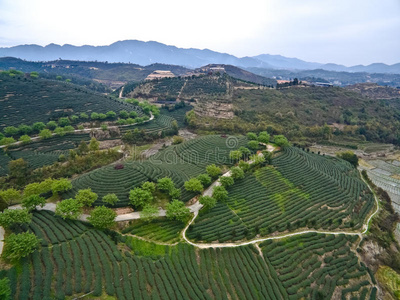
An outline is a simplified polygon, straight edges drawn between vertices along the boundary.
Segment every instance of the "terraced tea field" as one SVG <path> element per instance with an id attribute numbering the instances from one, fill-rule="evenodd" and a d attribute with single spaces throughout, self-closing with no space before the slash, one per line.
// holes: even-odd
<path id="1" fill-rule="evenodd" d="M 126 228 L 121 231 L 124 234 L 130 234 L 147 239 L 152 241 L 164 243 L 175 243 L 181 240 L 180 235 L 185 226 L 185 224 L 179 221 L 175 221 L 169 220 L 165 218 L 161 218 L 152 221 L 150 224 L 141 220 L 135 220 L 132 225 L 130 225 Z"/>
<path id="2" fill-rule="evenodd" d="M 293 147 L 287 149 L 280 155 L 272 160 L 272 165 L 247 174 L 243 180 L 238 181 L 232 186 L 228 188 L 229 198 L 225 203 L 220 203 L 208 212 L 200 215 L 189 228 L 188 238 L 209 242 L 218 240 L 220 242 L 248 239 L 277 232 L 283 232 L 309 228 L 327 230 L 345 229 L 350 230 L 359 230 L 362 226 L 364 221 L 374 206 L 374 197 L 366 185 L 361 179 L 359 173 L 348 163 L 339 159 L 312 154 Z"/>
<path id="3" fill-rule="evenodd" d="M 181 200 L 186 201 L 190 200 L 194 194 L 185 190 L 183 186 L 185 181 L 202 173 L 205 173 L 206 166 L 213 163 L 221 165 L 231 165 L 229 158 L 229 154 L 230 150 L 246 145 L 248 139 L 244 137 L 234 138 L 235 137 L 205 136 L 196 139 L 190 140 L 181 144 L 169 147 L 153 156 L 148 160 L 132 162 L 127 161 L 123 163 L 124 169 L 115 170 L 113 166 L 109 166 L 98 169 L 83 175 L 77 178 L 72 181 L 73 189 L 64 195 L 64 198 L 73 197 L 78 190 L 89 187 L 99 195 L 99 199 L 108 193 L 116 193 L 121 201 L 116 205 L 121 206 L 126 206 L 129 202 L 129 191 L 135 187 L 140 185 L 146 181 L 155 181 L 166 176 L 171 177 L 177 187 L 181 189 L 182 195 Z M 95 204 L 99 205 L 103 203 L 99 200 Z"/>
<path id="4" fill-rule="evenodd" d="M 67 115 L 78 114 L 82 112 L 87 112 L 90 116 L 90 112 L 105 113 L 111 110 L 117 113 L 122 110 L 130 111 L 135 110 L 142 116 L 142 112 L 140 108 L 131 104 L 99 94 L 94 93 L 87 89 L 67 83 L 63 82 L 44 79 L 25 79 L 18 77 L 13 78 L 6 74 L 0 74 L 1 85 L 0 92 L 0 129 L 7 126 L 17 126 L 22 123 L 30 125 L 36 122 L 46 122 Z"/>
<path id="5" fill-rule="evenodd" d="M 90 293 L 89 297 L 97 298 L 105 294 L 121 299 L 295 299 L 302 297 L 309 299 L 329 299 L 331 294 L 346 299 L 375 299 L 376 290 L 373 286 L 374 279 L 370 277 L 368 269 L 359 262 L 354 252 L 357 237 L 331 236 L 311 234 L 274 242 L 265 242 L 260 245 L 261 252 L 254 246 L 218 249 L 199 249 L 183 244 L 172 246 L 158 245 L 135 239 L 117 236 L 115 241 L 102 231 L 93 229 L 78 221 L 64 221 L 51 213 L 42 211 L 34 213 L 33 221 L 29 227 L 42 241 L 39 249 L 20 263 L 18 269 L 14 267 L 0 272 L 0 278 L 8 277 L 11 283 L 12 299 L 64 299 Z"/>

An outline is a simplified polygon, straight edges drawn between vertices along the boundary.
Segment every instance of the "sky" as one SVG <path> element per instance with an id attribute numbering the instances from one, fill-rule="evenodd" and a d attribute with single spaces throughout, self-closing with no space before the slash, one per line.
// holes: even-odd
<path id="1" fill-rule="evenodd" d="M 70 0 L 66 1 L 52 0 L 0 0 L 0 48 L 24 44 L 46 45 L 50 43 L 81 45 L 107 45 L 119 40 L 134 39 L 145 41 L 154 41 L 185 48 L 206 48 L 216 51 L 232 54 L 239 57 L 263 54 L 278 54 L 314 62 L 343 64 L 347 66 L 380 62 L 391 64 L 400 63 L 400 0 L 239 0 L 206 0 L 198 1 L 176 0 L 154 0 L 150 1 L 138 0 Z"/>

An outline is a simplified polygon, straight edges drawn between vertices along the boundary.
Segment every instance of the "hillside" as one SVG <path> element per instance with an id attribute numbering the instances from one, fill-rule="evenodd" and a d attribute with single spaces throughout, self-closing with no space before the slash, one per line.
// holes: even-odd
<path id="1" fill-rule="evenodd" d="M 366 66 L 360 65 L 349 67 L 332 63 L 324 64 L 304 61 L 296 58 L 290 58 L 278 55 L 263 54 L 252 57 L 248 56 L 240 58 L 230 54 L 217 52 L 207 49 L 181 48 L 152 41 L 146 42 L 135 40 L 122 40 L 106 46 L 94 46 L 86 45 L 82 46 L 50 44 L 44 47 L 36 45 L 22 45 L 6 48 L 0 48 L 0 57 L 11 56 L 33 61 L 47 61 L 59 59 L 76 60 L 86 61 L 91 60 L 114 62 L 134 63 L 141 65 L 147 65 L 156 62 L 165 64 L 169 64 L 185 66 L 191 68 L 197 68 L 209 64 L 227 64 L 245 68 L 254 67 L 273 69 L 286 69 L 290 70 L 299 69 L 321 69 L 333 71 L 383 73 L 400 74 L 400 64 L 387 65 L 382 63 L 377 63 Z"/>
<path id="2" fill-rule="evenodd" d="M 373 99 L 400 99 L 400 89 L 398 88 L 393 88 L 385 86 L 380 86 L 376 84 L 370 83 L 360 83 L 362 84 L 358 84 L 347 86 L 346 89 L 357 92 L 366 97 Z"/>
<path id="3" fill-rule="evenodd" d="M 44 77 L 56 77 L 56 75 L 61 75 L 72 80 L 78 82 L 86 78 L 111 87 L 117 88 L 129 81 L 142 81 L 155 70 L 167 70 L 172 72 L 175 76 L 179 76 L 185 74 L 191 70 L 178 66 L 162 64 L 152 64 L 144 67 L 139 65 L 127 63 L 113 63 L 90 61 L 54 60 L 56 61 L 36 62 L 27 61 L 11 57 L 4 57 L 0 59 L 0 70 L 15 69 L 24 72 L 30 72 L 34 71 L 43 74 L 48 74 Z"/>
<path id="4" fill-rule="evenodd" d="M 11 77 L 7 72 L 0 74 L 0 105 L 1 119 L 0 128 L 8 126 L 17 126 L 23 123 L 27 125 L 31 125 L 36 122 L 47 122 L 51 120 L 56 120 L 61 117 L 68 116 L 85 112 L 90 115 L 91 112 L 104 113 L 111 111 L 118 112 L 122 110 L 136 110 L 136 106 L 99 94 L 93 92 L 84 88 L 70 83 L 52 80 L 37 78 L 28 78 L 23 75 L 19 75 Z"/>
<path id="5" fill-rule="evenodd" d="M 250 131 L 261 131 L 268 127 L 271 133 L 277 132 L 282 133 L 295 140 L 312 139 L 329 139 L 332 135 L 337 136 L 355 137 L 360 140 L 400 144 L 400 131 L 398 125 L 398 120 L 400 113 L 400 103 L 396 100 L 374 100 L 364 97 L 358 93 L 338 87 L 303 87 L 299 86 L 282 89 L 235 89 L 231 99 L 222 109 L 223 114 L 219 118 L 218 107 L 227 101 L 217 101 L 219 100 L 199 101 L 195 109 L 196 114 L 190 116 L 190 121 L 193 128 L 222 132 L 237 132 L 244 133 Z M 203 106 L 213 107 L 215 114 L 209 114 L 204 112 Z M 229 118 L 223 117 L 230 114 Z M 329 125 L 326 129 L 324 124 Z"/>
<path id="6" fill-rule="evenodd" d="M 397 87 L 400 86 L 400 74 L 376 73 L 357 72 L 339 71 L 335 71 L 325 70 L 321 68 L 310 70 L 297 70 L 269 69 L 253 67 L 251 68 L 245 68 L 251 72 L 266 77 L 273 77 L 277 79 L 290 80 L 297 78 L 300 80 L 311 82 L 329 82 L 338 86 L 343 86 L 366 82 L 370 82 L 385 86 Z"/>

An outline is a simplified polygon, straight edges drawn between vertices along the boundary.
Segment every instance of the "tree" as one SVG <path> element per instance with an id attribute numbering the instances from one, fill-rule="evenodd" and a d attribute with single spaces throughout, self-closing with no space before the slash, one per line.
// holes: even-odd
<path id="1" fill-rule="evenodd" d="M 80 114 L 80 118 L 84 119 L 88 119 L 89 118 L 88 114 L 87 114 L 83 112 L 81 113 Z"/>
<path id="2" fill-rule="evenodd" d="M 20 135 L 24 135 L 29 134 L 32 132 L 32 128 L 29 126 L 24 124 L 20 124 L 18 128 L 18 132 Z"/>
<path id="3" fill-rule="evenodd" d="M 239 167 L 232 167 L 230 171 L 231 171 L 231 177 L 235 180 L 244 178 L 245 176 L 243 169 Z"/>
<path id="4" fill-rule="evenodd" d="M 89 152 L 89 148 L 87 144 L 84 140 L 82 140 L 79 145 L 78 147 L 78 151 L 80 155 L 83 155 Z"/>
<path id="5" fill-rule="evenodd" d="M 144 190 L 146 190 L 150 192 L 150 193 L 154 193 L 156 188 L 156 187 L 155 183 L 147 181 L 148 182 L 144 182 L 141 187 Z"/>
<path id="6" fill-rule="evenodd" d="M 202 196 L 199 198 L 199 202 L 203 205 L 206 210 L 207 208 L 207 210 L 212 208 L 215 207 L 216 203 L 217 202 L 215 198 L 208 196 Z"/>
<path id="7" fill-rule="evenodd" d="M 35 210 L 37 206 L 43 207 L 46 203 L 46 199 L 45 198 L 38 195 L 31 195 L 31 196 L 24 198 L 22 202 L 22 207 L 23 207 L 30 211 L 33 210 Z"/>
<path id="8" fill-rule="evenodd" d="M 252 140 L 247 143 L 249 144 L 247 144 L 249 149 L 253 150 L 257 150 L 259 147 L 259 142 L 255 140 Z"/>
<path id="9" fill-rule="evenodd" d="M 75 199 L 84 206 L 90 207 L 93 203 L 97 200 L 98 196 L 96 193 L 92 192 L 91 188 L 87 188 L 89 189 L 83 189 L 79 190 L 77 194 L 75 195 Z"/>
<path id="10" fill-rule="evenodd" d="M 171 190 L 175 188 L 174 184 L 171 178 L 167 177 L 163 177 L 165 178 L 158 179 L 157 184 L 158 189 L 164 192 L 170 193 Z"/>
<path id="11" fill-rule="evenodd" d="M 264 131 L 262 132 L 260 132 L 257 141 L 263 143 L 268 144 L 270 139 L 270 134 L 269 136 L 268 132 Z"/>
<path id="12" fill-rule="evenodd" d="M 23 143 L 23 144 L 27 144 L 31 142 L 31 138 L 27 135 L 22 135 L 19 139 L 19 141 Z"/>
<path id="13" fill-rule="evenodd" d="M 266 160 L 264 156 L 263 155 L 259 155 L 255 154 L 250 157 L 251 162 L 252 160 L 252 165 L 259 165 L 263 164 Z"/>
<path id="14" fill-rule="evenodd" d="M 31 222 L 31 218 L 32 216 L 27 209 L 7 209 L 0 213 L 0 226 L 4 227 L 5 228 L 9 228 L 14 225 L 17 225 L 28 224 Z"/>
<path id="15" fill-rule="evenodd" d="M 214 197 L 217 201 L 221 201 L 224 202 L 228 197 L 228 193 L 226 189 L 222 186 L 215 186 L 213 189 L 213 199 Z"/>
<path id="16" fill-rule="evenodd" d="M 58 125 L 62 127 L 64 127 L 70 125 L 70 121 L 68 117 L 61 117 L 58 121 Z"/>
<path id="17" fill-rule="evenodd" d="M 346 151 L 344 152 L 338 153 L 337 156 L 338 157 L 342 159 L 347 161 L 355 167 L 359 166 L 358 165 L 358 158 L 356 154 L 354 152 L 350 151 Z"/>
<path id="18" fill-rule="evenodd" d="M 182 222 L 186 222 L 189 219 L 190 215 L 190 209 L 186 207 L 185 207 L 184 203 L 178 200 L 173 200 L 172 202 L 167 204 L 166 209 L 166 216 L 168 219 L 177 220 Z"/>
<path id="19" fill-rule="evenodd" d="M 22 158 L 18 158 L 20 159 L 10 161 L 8 165 L 9 173 L 10 177 L 16 178 L 19 185 L 21 185 L 25 183 L 27 174 L 28 174 L 28 163 Z"/>
<path id="20" fill-rule="evenodd" d="M 0 299 L 8 300 L 11 299 L 11 293 L 10 280 L 6 277 L 0 280 Z"/>
<path id="21" fill-rule="evenodd" d="M 0 140 L 0 145 L 4 145 L 7 146 L 16 142 L 16 140 L 14 138 L 10 137 L 5 137 Z"/>
<path id="22" fill-rule="evenodd" d="M 234 179 L 230 176 L 223 176 L 220 178 L 220 182 L 223 187 L 225 187 L 225 188 L 234 184 Z"/>
<path id="23" fill-rule="evenodd" d="M 105 229 L 110 228 L 115 225 L 115 218 L 117 217 L 117 213 L 111 209 L 104 206 L 98 206 L 92 210 L 89 217 L 88 216 L 88 220 L 95 228 L 100 229 Z"/>
<path id="24" fill-rule="evenodd" d="M 57 123 L 54 121 L 49 121 L 46 125 L 46 126 L 49 130 L 53 130 L 57 127 Z M 42 128 L 41 132 L 43 130 Z"/>
<path id="25" fill-rule="evenodd" d="M 173 199 L 179 199 L 181 197 L 181 193 L 180 189 L 174 187 L 174 188 L 169 191 L 169 196 Z"/>
<path id="26" fill-rule="evenodd" d="M 65 134 L 64 128 L 60 127 L 56 127 L 53 132 L 57 135 L 60 136 L 64 136 Z"/>
<path id="27" fill-rule="evenodd" d="M 251 151 L 247 148 L 243 146 L 241 146 L 238 150 L 242 152 L 242 158 L 247 158 L 251 155 Z"/>
<path id="28" fill-rule="evenodd" d="M 174 145 L 179 144 L 183 142 L 184 142 L 184 138 L 180 136 L 175 136 L 177 135 L 173 136 L 173 139 L 172 144 Z"/>
<path id="29" fill-rule="evenodd" d="M 252 132 L 248 132 L 247 135 L 248 140 L 257 140 L 257 135 L 256 134 Z"/>
<path id="30" fill-rule="evenodd" d="M 127 111 L 125 110 L 121 110 L 119 113 L 119 117 L 123 119 L 125 119 L 129 117 L 129 115 Z"/>
<path id="31" fill-rule="evenodd" d="M 51 190 L 52 190 L 54 196 L 58 195 L 58 193 L 63 192 L 64 192 L 71 189 L 72 188 L 72 184 L 69 180 L 65 178 L 60 178 L 62 179 L 54 180 L 54 181 L 51 186 Z"/>
<path id="32" fill-rule="evenodd" d="M 275 135 L 274 138 L 274 143 L 282 148 L 284 148 L 290 146 L 290 145 L 286 137 L 282 135 Z"/>
<path id="33" fill-rule="evenodd" d="M 42 139 L 47 139 L 52 137 L 52 134 L 50 130 L 48 129 L 44 129 L 40 131 L 39 136 Z"/>
<path id="34" fill-rule="evenodd" d="M 147 222 L 151 222 L 152 221 L 158 216 L 159 212 L 157 208 L 157 207 L 154 206 L 149 204 L 146 204 L 143 208 L 143 209 L 140 213 L 140 217 L 143 221 Z"/>
<path id="35" fill-rule="evenodd" d="M 24 233 L 16 234 L 12 233 L 5 239 L 4 254 L 5 257 L 11 260 L 18 260 L 29 255 L 35 251 L 39 245 L 40 240 L 32 233 L 26 232 Z"/>
<path id="36" fill-rule="evenodd" d="M 113 111 L 108 111 L 106 114 L 107 118 L 112 119 L 116 118 L 116 113 Z"/>
<path id="37" fill-rule="evenodd" d="M 116 194 L 108 194 L 104 196 L 103 195 L 102 202 L 112 205 L 115 205 L 119 200 Z"/>
<path id="38" fill-rule="evenodd" d="M 229 156 L 231 160 L 236 161 L 240 160 L 242 156 L 243 155 L 241 151 L 237 150 L 233 150 L 235 151 L 230 151 L 230 152 Z"/>
<path id="39" fill-rule="evenodd" d="M 201 182 L 201 181 L 196 178 L 191 178 L 191 179 L 185 182 L 184 185 L 186 190 L 198 193 L 200 193 L 204 188 Z"/>
<path id="40" fill-rule="evenodd" d="M 197 176 L 197 178 L 201 183 L 202 185 L 206 187 L 210 185 L 212 181 L 211 177 L 207 174 L 201 174 Z"/>
<path id="41" fill-rule="evenodd" d="M 37 133 L 46 128 L 46 125 L 42 122 L 35 122 L 32 126 L 33 131 Z"/>
<path id="42" fill-rule="evenodd" d="M 206 171 L 209 176 L 213 178 L 217 178 L 222 172 L 221 169 L 214 164 L 210 165 L 206 167 Z"/>
<path id="43" fill-rule="evenodd" d="M 74 220 L 78 219 L 82 212 L 83 205 L 78 201 L 76 199 L 70 198 L 57 203 L 55 213 L 57 215 L 64 219 L 69 219 Z"/>
<path id="44" fill-rule="evenodd" d="M 8 188 L 10 189 L 0 191 L 0 197 L 7 205 L 11 205 L 13 202 L 17 202 L 18 201 L 21 199 L 21 192 L 13 188 Z"/>
<path id="45" fill-rule="evenodd" d="M 90 116 L 90 117 L 92 120 L 96 120 L 99 119 L 99 114 L 95 112 L 92 112 Z"/>
<path id="46" fill-rule="evenodd" d="M 130 191 L 129 198 L 132 205 L 136 207 L 136 208 L 141 207 L 143 208 L 145 205 L 150 203 L 153 199 L 152 193 L 146 190 L 144 190 L 138 187 L 137 187 Z"/>
<path id="47" fill-rule="evenodd" d="M 17 130 L 19 129 L 13 126 L 8 126 L 3 129 L 4 134 L 8 137 L 10 137 L 18 135 L 19 130 Z"/>
<path id="48" fill-rule="evenodd" d="M 173 120 L 171 124 L 172 126 L 172 130 L 174 133 L 178 133 L 179 129 L 179 128 L 178 124 L 176 120 Z"/>
<path id="49" fill-rule="evenodd" d="M 89 144 L 89 150 L 93 152 L 94 151 L 95 151 L 99 150 L 99 146 L 100 144 L 97 140 L 96 138 L 92 137 Z"/>

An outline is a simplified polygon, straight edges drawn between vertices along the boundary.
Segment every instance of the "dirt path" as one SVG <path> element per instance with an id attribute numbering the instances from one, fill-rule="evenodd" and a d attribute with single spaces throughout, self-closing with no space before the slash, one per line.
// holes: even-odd
<path id="1" fill-rule="evenodd" d="M 124 87 L 123 85 L 119 94 L 119 98 L 122 99 L 123 97 L 122 96 L 124 88 Z"/>

